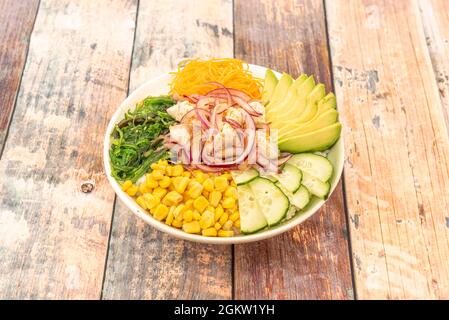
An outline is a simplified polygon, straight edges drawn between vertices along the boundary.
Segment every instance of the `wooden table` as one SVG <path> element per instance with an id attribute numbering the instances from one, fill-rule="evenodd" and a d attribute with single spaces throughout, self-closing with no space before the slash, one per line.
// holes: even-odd
<path id="1" fill-rule="evenodd" d="M 0 298 L 161 299 L 251 299 L 255 298 L 298 299 L 360 299 L 449 298 L 449 0 L 281 0 L 195 0 L 96 0 L 0 0 Z M 292 231 L 272 239 L 253 244 L 229 246 L 209 246 L 176 240 L 151 228 L 132 215 L 116 198 L 104 175 L 102 160 L 102 142 L 107 123 L 120 102 L 141 83 L 176 66 L 177 62 L 186 57 L 225 57 L 235 57 L 297 75 L 301 72 L 312 74 L 330 90 L 336 91 L 346 150 L 346 162 L 343 180 L 319 213 Z M 95 180 L 95 190 L 87 195 L 79 190 L 85 180 Z"/>

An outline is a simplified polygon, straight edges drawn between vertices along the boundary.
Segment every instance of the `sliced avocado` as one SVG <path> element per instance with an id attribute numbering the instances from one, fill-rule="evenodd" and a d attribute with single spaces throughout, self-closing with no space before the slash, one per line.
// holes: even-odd
<path id="1" fill-rule="evenodd" d="M 286 96 L 289 88 L 292 84 L 293 80 L 291 76 L 285 73 L 283 73 L 277 84 L 275 89 L 270 99 L 270 103 L 266 106 L 270 108 L 271 108 L 272 105 L 275 105 L 283 100 Z"/>
<path id="2" fill-rule="evenodd" d="M 305 110 L 303 112 L 297 120 L 299 122 L 305 122 L 313 118 L 316 113 L 318 109 L 317 103 L 320 100 L 326 95 L 325 90 L 325 88 L 324 84 L 319 83 L 321 84 L 316 85 L 314 89 L 312 91 L 307 97 L 307 101 Z"/>
<path id="3" fill-rule="evenodd" d="M 272 70 L 271 69 L 267 69 L 266 71 L 264 83 L 264 87 L 262 97 L 262 101 L 265 106 L 269 101 L 271 97 L 272 96 L 278 82 L 278 80 L 276 76 Z"/>
<path id="4" fill-rule="evenodd" d="M 279 149 L 284 152 L 297 153 L 311 151 L 322 151 L 327 149 L 333 145 L 338 139 L 340 135 L 341 131 L 341 123 L 337 122 L 329 126 L 301 135 L 292 136 L 279 144 Z"/>
<path id="5" fill-rule="evenodd" d="M 309 132 L 315 131 L 333 124 L 338 121 L 338 113 L 335 109 L 331 109 L 319 115 L 313 119 L 305 123 L 294 126 L 290 125 L 282 127 L 278 133 L 278 139 L 279 143 L 280 143 L 286 140 L 290 137 L 298 135 L 302 135 Z"/>

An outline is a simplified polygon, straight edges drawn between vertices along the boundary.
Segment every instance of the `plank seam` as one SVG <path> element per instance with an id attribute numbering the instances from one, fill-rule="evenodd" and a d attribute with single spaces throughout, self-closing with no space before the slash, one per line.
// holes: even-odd
<path id="1" fill-rule="evenodd" d="M 14 104 L 9 117 L 7 127 L 4 138 L 2 147 L 1 145 L 0 147 L 0 161 L 2 158 L 3 154 L 9 134 L 10 129 L 13 117 L 16 109 L 19 92 L 20 92 L 22 84 L 22 80 L 28 59 L 31 37 L 34 31 L 35 25 L 40 8 L 41 0 L 39 0 L 38 3 L 35 16 L 34 19 L 31 30 L 28 36 L 28 42 L 26 48 L 24 63 L 22 68 L 18 85 L 16 93 L 14 99 Z"/>
<path id="2" fill-rule="evenodd" d="M 358 299 L 357 295 L 357 291 L 355 277 L 355 271 L 353 259 L 353 254 L 351 239 L 351 229 L 349 223 L 349 212 L 347 203 L 346 192 L 346 188 L 344 170 L 341 177 L 342 185 L 342 190 L 343 206 L 345 214 L 345 222 L 347 234 L 348 252 L 349 263 L 350 265 L 351 276 L 353 295 L 353 299 L 356 300 Z M 329 55 L 329 71 L 332 89 L 335 93 L 333 66 L 331 50 L 330 42 L 330 38 L 328 24 L 328 18 L 327 11 L 326 0 L 323 0 L 324 20 L 327 43 L 327 47 Z"/>
<path id="3" fill-rule="evenodd" d="M 233 243 L 231 250 L 231 299 L 234 300 L 236 295 L 235 288 L 236 288 L 235 283 L 235 246 Z M 236 40 L 235 33 L 235 0 L 232 0 L 232 25 L 233 31 L 232 29 L 233 43 L 233 59 L 236 56 L 235 51 L 236 46 L 235 41 Z"/>

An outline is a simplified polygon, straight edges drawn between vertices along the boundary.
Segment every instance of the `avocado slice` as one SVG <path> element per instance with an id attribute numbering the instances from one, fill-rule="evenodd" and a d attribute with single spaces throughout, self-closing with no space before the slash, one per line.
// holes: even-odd
<path id="1" fill-rule="evenodd" d="M 297 153 L 311 151 L 322 151 L 327 149 L 331 147 L 338 139 L 340 135 L 341 131 L 341 123 L 337 122 L 329 126 L 305 134 L 293 136 L 287 139 L 279 144 L 279 149 L 284 152 Z"/>
<path id="2" fill-rule="evenodd" d="M 272 70 L 271 69 L 267 69 L 266 71 L 264 83 L 264 87 L 262 97 L 262 102 L 265 106 L 268 103 L 271 97 L 272 96 L 278 82 L 278 80 L 276 76 Z"/>
<path id="3" fill-rule="evenodd" d="M 314 89 L 312 91 L 307 97 L 307 102 L 305 110 L 303 112 L 297 120 L 299 122 L 305 122 L 313 118 L 316 113 L 318 109 L 317 103 L 320 100 L 326 95 L 325 91 L 325 87 L 324 84 L 319 83 L 321 84 L 316 85 Z"/>
<path id="4" fill-rule="evenodd" d="M 283 73 L 276 86 L 272 95 L 270 99 L 270 101 L 267 107 L 270 108 L 283 100 L 287 94 L 289 87 L 293 84 L 293 80 L 291 76 L 285 73 Z"/>

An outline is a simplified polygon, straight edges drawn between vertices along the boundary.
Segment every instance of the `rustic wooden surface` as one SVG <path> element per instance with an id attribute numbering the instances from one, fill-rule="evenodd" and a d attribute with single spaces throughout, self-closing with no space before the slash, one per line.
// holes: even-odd
<path id="1" fill-rule="evenodd" d="M 232 292 L 232 246 L 205 245 L 178 240 L 154 229 L 133 215 L 129 215 L 129 210 L 118 201 L 115 208 L 108 261 L 102 298 L 110 299 L 230 299 Z M 180 0 L 155 2 L 150 0 L 140 1 L 129 90 L 133 90 L 146 80 L 161 73 L 175 69 L 180 60 L 191 57 L 232 56 L 233 52 L 232 23 L 232 1 L 224 0 L 202 1 L 187 1 Z"/>
<path id="2" fill-rule="evenodd" d="M 0 263 L 0 298 L 180 299 L 214 298 L 389 299 L 417 298 L 434 299 L 449 298 L 449 55 L 449 5 L 447 0 L 296 0 L 270 1 L 216 0 L 210 1 L 90 0 L 32 0 L 20 1 L 0 0 L 0 151 Z M 184 57 L 232 56 L 234 52 L 238 58 L 298 75 L 302 72 L 312 73 L 330 89 L 335 86 L 346 145 L 345 188 L 340 185 L 320 212 L 300 226 L 281 236 L 254 244 L 234 246 L 207 246 L 175 240 L 145 225 L 128 212 L 116 199 L 103 173 L 101 148 L 104 130 L 114 110 L 129 92 L 148 79 L 172 68 Z M 80 192 L 80 185 L 89 178 L 95 182 L 94 192 L 87 194 Z"/>
<path id="3" fill-rule="evenodd" d="M 449 215 L 449 139 L 435 74 L 427 45 L 419 7 L 416 1 L 333 1 L 327 1 L 330 42 L 338 102 L 344 127 L 347 159 L 345 170 L 346 195 L 349 214 L 357 296 L 362 299 L 380 298 L 393 299 L 416 298 L 449 298 Z M 433 9 L 424 0 L 425 11 L 432 10 L 434 15 L 445 15 L 440 19 L 447 19 L 447 13 Z"/>
<path id="4" fill-rule="evenodd" d="M 309 220 L 289 232 L 268 240 L 253 244 L 236 245 L 234 265 L 235 275 L 235 299 L 349 299 L 353 297 L 351 273 L 342 190 L 340 184 L 320 211 Z M 326 34 L 324 9 L 322 1 L 259 1 L 237 0 L 235 4 L 235 56 L 251 63 L 270 66 L 276 70 L 286 71 L 295 76 L 304 73 L 316 75 L 316 80 L 325 83 L 327 90 L 332 90 Z"/>

